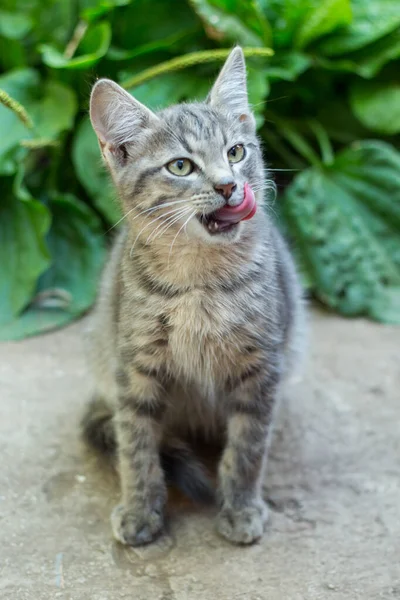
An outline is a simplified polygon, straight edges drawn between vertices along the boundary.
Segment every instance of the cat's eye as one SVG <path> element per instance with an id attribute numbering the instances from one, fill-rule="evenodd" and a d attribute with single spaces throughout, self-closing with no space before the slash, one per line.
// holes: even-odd
<path id="1" fill-rule="evenodd" d="M 188 159 L 184 158 L 180 158 L 170 162 L 166 166 L 169 172 L 177 176 L 187 176 L 192 172 L 194 167 L 192 162 Z"/>
<path id="2" fill-rule="evenodd" d="M 234 146 L 228 151 L 228 159 L 230 163 L 237 163 L 241 161 L 245 156 L 245 149 L 243 145 L 242 144 L 238 144 Z"/>

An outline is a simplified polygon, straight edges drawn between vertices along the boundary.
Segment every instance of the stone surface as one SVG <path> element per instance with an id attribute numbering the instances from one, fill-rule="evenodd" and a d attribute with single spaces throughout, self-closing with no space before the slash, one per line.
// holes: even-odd
<path id="1" fill-rule="evenodd" d="M 212 510 L 201 511 L 180 500 L 171 504 L 168 533 L 155 545 L 135 550 L 124 548 L 112 541 L 108 514 L 118 498 L 118 482 L 107 465 L 86 450 L 77 436 L 77 424 L 91 389 L 83 361 L 82 322 L 54 334 L 0 346 L 0 572 L 0 599 L 5 600 L 187 600 L 368 600 L 400 598 L 400 329 L 358 320 L 351 321 L 313 312 L 310 357 L 303 379 L 291 387 L 272 448 L 265 490 L 271 509 L 270 523 L 262 543 L 248 548 L 232 547 L 215 535 Z"/>

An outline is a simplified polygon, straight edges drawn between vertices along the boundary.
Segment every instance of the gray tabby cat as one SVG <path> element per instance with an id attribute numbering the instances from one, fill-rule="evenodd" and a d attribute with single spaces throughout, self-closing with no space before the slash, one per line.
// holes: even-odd
<path id="1" fill-rule="evenodd" d="M 244 57 L 240 48 L 233 49 L 205 102 L 172 106 L 155 115 L 112 81 L 104 79 L 97 81 L 91 94 L 90 117 L 125 214 L 125 227 L 116 241 L 102 280 L 100 294 L 91 329 L 93 365 L 97 391 L 83 422 L 86 437 L 98 446 L 117 450 L 122 497 L 111 518 L 114 535 L 120 542 L 134 546 L 150 542 L 162 532 L 167 494 L 166 473 L 191 495 L 209 501 L 213 491 L 200 463 L 194 456 L 190 441 L 199 434 L 206 440 L 218 440 L 224 447 L 218 471 L 218 531 L 231 542 L 250 544 L 261 537 L 267 520 L 267 508 L 261 496 L 261 485 L 275 407 L 283 379 L 293 363 L 301 333 L 302 312 L 300 291 L 290 254 L 263 207 L 265 189 L 272 185 L 266 180 L 254 119 L 248 104 Z"/>

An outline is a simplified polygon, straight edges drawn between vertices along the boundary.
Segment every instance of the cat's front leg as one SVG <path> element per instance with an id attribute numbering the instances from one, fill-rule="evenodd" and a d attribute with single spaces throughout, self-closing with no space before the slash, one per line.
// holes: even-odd
<path id="1" fill-rule="evenodd" d="M 219 498 L 221 507 L 217 520 L 217 528 L 220 534 L 233 543 L 249 544 L 258 540 L 263 534 L 268 516 L 268 509 L 262 497 L 262 481 L 274 406 L 276 397 L 280 370 L 275 367 L 269 369 L 268 373 L 251 372 L 248 376 L 244 373 L 241 381 L 231 394 L 229 401 L 229 413 L 227 442 L 219 467 Z"/>
<path id="2" fill-rule="evenodd" d="M 131 365 L 119 369 L 117 378 L 118 390 L 118 405 L 115 416 L 115 423 L 118 445 L 118 457 L 122 497 L 121 503 L 112 511 L 111 520 L 114 536 L 124 544 L 135 546 L 148 543 L 157 537 L 163 528 L 164 510 L 167 496 L 166 487 L 159 457 L 159 447 L 161 435 L 161 421 L 165 406 L 162 394 L 162 388 L 155 372 Z"/>

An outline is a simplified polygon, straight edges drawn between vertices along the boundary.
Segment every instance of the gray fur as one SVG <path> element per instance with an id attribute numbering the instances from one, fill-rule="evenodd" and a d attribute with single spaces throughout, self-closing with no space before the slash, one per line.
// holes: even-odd
<path id="1" fill-rule="evenodd" d="M 122 498 L 112 517 L 113 534 L 123 543 L 134 545 L 150 542 L 162 531 L 167 494 L 160 452 L 173 440 L 186 441 L 198 433 L 207 439 L 223 441 L 225 447 L 219 467 L 218 497 L 221 510 L 216 524 L 220 533 L 235 543 L 250 543 L 262 536 L 268 512 L 261 496 L 261 484 L 274 412 L 283 380 L 296 361 L 302 337 L 301 292 L 290 255 L 268 215 L 265 193 L 272 185 L 263 167 L 262 156 L 247 98 L 244 59 L 239 47 L 233 50 L 205 103 L 181 104 L 153 114 L 113 83 L 102 79 L 94 87 L 91 100 L 91 119 L 100 141 L 101 151 L 117 188 L 126 218 L 105 270 L 91 326 L 91 353 L 97 396 L 109 405 L 116 431 Z M 242 202 L 245 181 L 255 190 L 258 211 L 251 220 L 239 223 L 228 232 L 211 235 L 199 217 L 223 206 L 225 201 L 215 187 L 225 181 L 234 181 L 237 187 L 227 202 L 233 206 Z M 181 178 L 168 172 L 164 165 L 177 158 L 188 158 L 198 167 L 189 175 Z M 241 162 L 229 164 L 226 152 L 236 144 L 243 144 L 247 154 Z M 194 458 L 183 444 L 188 466 Z M 186 471 L 196 477 L 196 469 Z"/>

